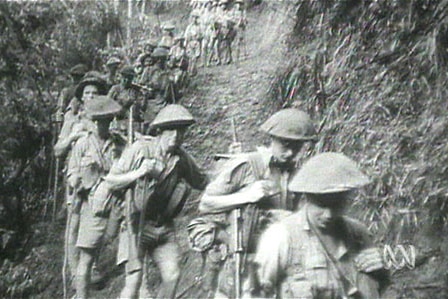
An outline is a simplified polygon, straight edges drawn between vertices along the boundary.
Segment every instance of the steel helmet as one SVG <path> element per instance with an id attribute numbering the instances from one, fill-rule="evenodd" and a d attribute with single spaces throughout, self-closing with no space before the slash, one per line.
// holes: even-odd
<path id="1" fill-rule="evenodd" d="M 317 139 L 317 135 L 313 124 L 309 116 L 304 112 L 297 109 L 292 108 L 288 108 L 279 111 L 274 114 L 266 121 L 262 124 L 261 129 L 264 132 L 272 136 L 284 139 L 297 140 L 309 141 Z"/>
<path id="2" fill-rule="evenodd" d="M 121 59 L 117 57 L 113 56 L 109 58 L 106 63 L 106 66 L 115 65 L 117 65 L 121 63 Z"/>
<path id="3" fill-rule="evenodd" d="M 87 71 L 88 71 L 88 67 L 86 65 L 82 64 L 78 64 L 76 65 L 70 69 L 70 75 L 75 76 L 84 76 Z"/>
<path id="4" fill-rule="evenodd" d="M 152 58 L 167 58 L 169 56 L 169 52 L 166 48 L 162 47 L 156 47 L 151 55 Z"/>
<path id="5" fill-rule="evenodd" d="M 188 126 L 196 122 L 190 112 L 184 107 L 178 104 L 171 104 L 166 106 L 162 109 L 160 111 L 152 122 L 150 126 L 150 130 L 152 131 L 156 129 L 161 128 L 176 126 Z"/>
<path id="6" fill-rule="evenodd" d="M 93 120 L 104 119 L 111 118 L 119 113 L 123 109 L 119 104 L 109 97 L 102 95 L 98 95 L 93 98 L 90 102 L 86 104 L 86 114 Z"/>
<path id="7" fill-rule="evenodd" d="M 360 170 L 355 162 L 341 153 L 329 152 L 316 155 L 304 163 L 302 167 L 292 178 L 288 187 L 290 191 L 294 192 L 320 194 L 335 193 L 347 191 L 361 187 L 369 183 L 369 179 Z"/>
<path id="8" fill-rule="evenodd" d="M 136 75 L 134 67 L 130 65 L 126 65 L 120 70 L 120 74 L 126 77 L 134 77 Z"/>

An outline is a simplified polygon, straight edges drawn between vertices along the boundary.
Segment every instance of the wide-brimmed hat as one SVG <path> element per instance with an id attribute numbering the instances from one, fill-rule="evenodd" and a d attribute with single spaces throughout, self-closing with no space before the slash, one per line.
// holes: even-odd
<path id="1" fill-rule="evenodd" d="M 80 82 L 77 86 L 75 90 L 75 94 L 76 98 L 81 99 L 84 89 L 87 85 L 91 85 L 96 86 L 98 90 L 98 94 L 102 95 L 106 94 L 107 90 L 107 82 L 103 79 L 101 74 L 99 72 L 95 71 L 91 71 L 86 73 Z"/>
<path id="2" fill-rule="evenodd" d="M 88 117 L 94 120 L 104 119 L 108 119 L 112 118 L 120 112 L 121 112 L 122 108 L 118 103 L 109 97 L 102 95 L 95 96 L 90 102 L 86 103 L 85 111 Z"/>

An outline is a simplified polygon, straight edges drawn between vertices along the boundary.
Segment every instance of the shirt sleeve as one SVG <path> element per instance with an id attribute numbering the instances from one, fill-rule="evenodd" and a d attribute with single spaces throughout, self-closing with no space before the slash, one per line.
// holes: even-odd
<path id="1" fill-rule="evenodd" d="M 249 163 L 243 159 L 239 158 L 235 158 L 225 163 L 221 168 L 222 170 L 216 177 L 207 187 L 205 191 L 207 195 L 217 196 L 230 194 L 238 191 L 256 180 Z M 219 167 L 219 164 L 216 166 Z"/>
<path id="2" fill-rule="evenodd" d="M 135 161 L 141 159 L 138 159 L 139 155 L 139 147 L 135 143 L 129 147 L 126 147 L 123 152 L 119 159 L 112 165 L 110 172 L 112 174 L 123 174 L 133 170 L 135 170 Z"/>
<path id="3" fill-rule="evenodd" d="M 85 152 L 86 148 L 86 138 L 80 138 L 74 145 L 72 149 L 72 152 L 68 161 L 67 174 L 68 181 L 72 186 L 70 187 L 78 187 L 72 185 L 79 180 L 81 178 L 82 174 L 82 161 L 83 153 Z"/>
<path id="4" fill-rule="evenodd" d="M 288 249 L 289 247 L 287 229 L 281 224 L 273 224 L 261 235 L 254 261 L 257 266 L 257 271 L 259 282 L 262 288 L 268 292 L 272 292 L 277 284 L 277 279 L 282 276 L 287 264 Z"/>

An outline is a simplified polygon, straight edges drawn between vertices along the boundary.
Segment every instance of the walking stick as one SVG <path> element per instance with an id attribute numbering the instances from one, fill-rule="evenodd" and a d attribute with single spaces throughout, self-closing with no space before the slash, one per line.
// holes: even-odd
<path id="1" fill-rule="evenodd" d="M 59 171 L 61 160 L 58 156 L 55 160 L 54 177 L 53 195 L 52 202 L 53 206 L 52 217 L 52 221 L 54 222 L 56 217 L 57 201 L 58 192 L 59 186 Z M 63 115 L 57 114 L 56 117 L 55 121 L 56 125 L 56 130 L 55 134 L 56 138 L 54 138 L 54 143 L 56 143 L 57 136 L 59 135 L 60 129 L 63 119 Z"/>

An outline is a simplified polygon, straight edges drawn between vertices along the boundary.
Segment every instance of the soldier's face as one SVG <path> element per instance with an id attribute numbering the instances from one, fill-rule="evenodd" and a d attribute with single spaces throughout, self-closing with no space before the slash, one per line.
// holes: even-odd
<path id="1" fill-rule="evenodd" d="M 88 85 L 84 87 L 82 96 L 82 100 L 85 104 L 86 103 L 92 100 L 95 96 L 99 94 L 98 89 L 95 85 Z"/>
<path id="2" fill-rule="evenodd" d="M 281 163 L 288 163 L 292 161 L 296 157 L 298 153 L 301 149 L 303 145 L 303 141 L 299 141 L 277 138 L 272 138 L 271 146 L 272 154 L 274 159 Z"/>
<path id="3" fill-rule="evenodd" d="M 349 202 L 349 196 L 347 192 L 340 193 L 336 193 L 324 195 L 308 196 L 308 200 L 306 206 L 308 218 L 312 225 L 318 229 L 322 230 L 324 232 L 334 228 L 333 225 L 334 221 L 343 215 Z"/>
<path id="4" fill-rule="evenodd" d="M 184 140 L 185 133 L 186 129 L 184 128 L 174 128 L 170 129 L 167 129 L 163 130 L 160 137 L 163 148 L 167 151 L 171 151 L 181 146 Z"/>

